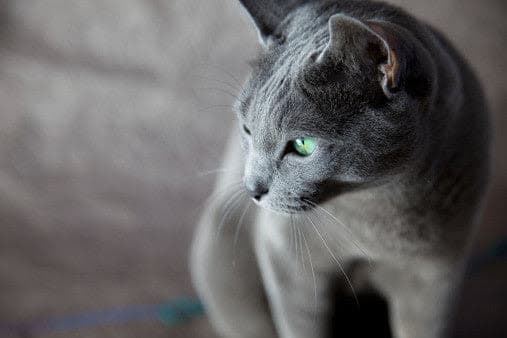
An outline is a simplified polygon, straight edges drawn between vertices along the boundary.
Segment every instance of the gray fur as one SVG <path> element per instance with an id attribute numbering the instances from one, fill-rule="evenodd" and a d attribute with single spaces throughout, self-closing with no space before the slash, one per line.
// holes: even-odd
<path id="1" fill-rule="evenodd" d="M 212 322 L 223 337 L 325 337 L 333 309 L 332 284 L 345 292 L 376 289 L 389 301 L 391 327 L 396 338 L 443 338 L 451 313 L 454 293 L 460 281 L 470 239 L 477 221 L 488 178 L 489 125 L 487 107 L 477 80 L 469 67 L 441 35 L 397 8 L 382 3 L 346 0 L 301 2 L 281 10 L 280 1 L 272 9 L 266 0 L 261 8 L 252 1 L 242 1 L 252 16 L 259 28 L 264 46 L 236 105 L 240 127 L 232 134 L 225 162 L 226 171 L 218 180 L 216 194 L 207 207 L 195 238 L 192 256 L 192 268 L 195 284 L 206 305 Z M 290 141 L 303 135 L 318 138 L 317 150 L 308 157 L 297 156 L 290 148 Z M 242 179 L 248 189 L 266 192 L 257 203 L 263 208 L 252 207 L 243 193 L 232 191 Z M 398 61 L 396 72 L 390 73 L 389 63 Z M 274 23 L 272 13 L 281 21 Z"/>

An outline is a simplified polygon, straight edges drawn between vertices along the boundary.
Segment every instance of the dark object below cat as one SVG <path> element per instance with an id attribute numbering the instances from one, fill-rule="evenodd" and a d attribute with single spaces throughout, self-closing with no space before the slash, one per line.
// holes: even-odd
<path id="1" fill-rule="evenodd" d="M 329 338 L 349 337 L 362 338 L 362 337 L 369 338 L 373 337 L 378 338 L 392 338 L 392 334 L 389 322 L 389 310 L 387 301 L 380 294 L 373 291 L 357 293 L 357 302 L 352 294 L 347 295 L 342 293 L 337 294 L 334 313 L 331 319 L 330 326 L 330 333 Z"/>

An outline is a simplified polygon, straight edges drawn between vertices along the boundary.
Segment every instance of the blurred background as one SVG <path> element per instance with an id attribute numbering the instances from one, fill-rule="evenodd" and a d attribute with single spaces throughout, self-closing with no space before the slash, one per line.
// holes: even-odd
<path id="1" fill-rule="evenodd" d="M 236 0 L 99 0 L 78 1 L 60 0 L 0 0 L 0 337 L 215 337 L 204 316 L 175 326 L 147 314 L 137 306 L 163 303 L 194 294 L 190 281 L 187 261 L 190 239 L 204 202 L 210 193 L 233 117 L 230 105 L 248 70 L 247 62 L 257 51 L 257 35 Z M 455 337 L 507 337 L 507 260 L 493 257 L 502 249 L 494 246 L 507 235 L 507 19 L 507 2 L 503 0 L 401 0 L 392 1 L 442 30 L 473 65 L 483 83 L 491 108 L 496 129 L 493 179 L 481 229 L 474 250 L 477 263 L 467 276 L 460 302 L 455 331 Z M 113 315 L 105 325 L 95 325 L 101 311 L 129 309 L 135 312 L 123 322 Z M 54 330 L 43 330 L 39 324 L 48 319 L 75 315 L 81 318 Z"/>

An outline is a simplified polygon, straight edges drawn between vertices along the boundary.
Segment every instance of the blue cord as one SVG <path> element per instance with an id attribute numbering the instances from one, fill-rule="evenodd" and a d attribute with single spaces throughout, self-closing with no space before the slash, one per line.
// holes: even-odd
<path id="1" fill-rule="evenodd" d="M 148 305 L 139 305 L 122 308 L 83 313 L 65 316 L 44 320 L 4 324 L 0 323 L 0 334 L 3 338 L 4 334 L 11 335 L 32 334 L 43 331 L 65 331 L 83 329 L 100 326 L 115 324 L 121 324 L 134 321 L 159 321 L 167 325 L 172 326 L 186 321 L 195 317 L 203 315 L 204 311 L 203 307 L 199 300 L 192 298 L 179 298 L 167 303 Z"/>

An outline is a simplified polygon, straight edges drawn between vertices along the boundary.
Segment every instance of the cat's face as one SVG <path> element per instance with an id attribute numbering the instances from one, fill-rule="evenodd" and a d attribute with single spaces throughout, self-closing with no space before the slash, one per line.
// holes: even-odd
<path id="1" fill-rule="evenodd" d="M 421 121 L 421 112 L 426 101 L 398 88 L 396 92 L 389 92 L 387 75 L 379 70 L 378 60 L 388 62 L 382 51 L 381 39 L 378 46 L 371 45 L 376 37 L 363 27 L 348 27 L 358 23 L 342 18 L 328 28 L 327 19 L 317 18 L 312 21 L 308 11 L 302 14 L 296 11 L 277 27 L 276 38 L 270 39 L 255 64 L 236 105 L 245 157 L 244 183 L 255 201 L 266 208 L 283 213 L 297 213 L 341 193 L 345 188 L 379 181 L 408 168 L 414 153 L 423 145 L 424 125 Z M 355 41 L 365 39 L 364 43 L 349 46 L 332 41 L 338 35 L 331 30 L 338 29 Z M 340 36 L 341 42 L 347 37 Z"/>

